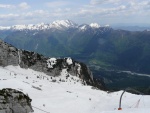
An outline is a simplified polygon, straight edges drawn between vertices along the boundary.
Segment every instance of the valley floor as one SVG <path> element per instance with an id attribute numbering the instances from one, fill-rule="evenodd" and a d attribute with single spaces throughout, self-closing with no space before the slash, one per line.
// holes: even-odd
<path id="1" fill-rule="evenodd" d="M 52 78 L 43 73 L 34 71 L 30 69 L 23 69 L 18 66 L 8 66 L 4 68 L 0 66 L 0 89 L 7 88 L 13 88 L 21 91 L 29 95 L 29 96 L 32 100 L 32 104 L 34 111 L 34 113 L 45 113 L 43 112 L 52 113 L 149 113 L 150 111 L 150 96 L 148 95 L 137 95 L 129 93 L 125 93 L 122 100 L 122 106 L 123 110 L 119 111 L 118 112 L 119 99 L 122 92 L 122 91 L 112 93 L 108 93 L 103 91 L 94 89 L 90 86 L 86 86 L 82 85 L 80 79 L 76 77 L 74 77 L 70 75 L 68 79 L 66 79 L 67 72 L 64 69 L 61 77 L 52 77 Z M 138 104 L 139 101 L 139 106 Z"/>

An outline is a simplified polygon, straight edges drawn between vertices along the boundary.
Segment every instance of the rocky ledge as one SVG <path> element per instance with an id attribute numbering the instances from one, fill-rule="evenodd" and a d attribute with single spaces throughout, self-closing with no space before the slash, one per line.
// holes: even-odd
<path id="1" fill-rule="evenodd" d="M 0 113 L 32 113 L 33 111 L 31 104 L 31 100 L 32 101 L 28 96 L 29 95 L 26 95 L 21 92 L 14 89 L 7 89 L 9 88 L 0 90 Z"/>

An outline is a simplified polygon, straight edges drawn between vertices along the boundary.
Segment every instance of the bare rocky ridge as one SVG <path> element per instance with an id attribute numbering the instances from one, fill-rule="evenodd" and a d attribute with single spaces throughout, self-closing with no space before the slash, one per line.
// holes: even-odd
<path id="1" fill-rule="evenodd" d="M 3 89 L 1 90 L 0 91 L 0 113 L 29 113 L 33 112 L 33 110 L 31 106 L 31 99 L 26 95 L 21 92 L 14 89 Z"/>

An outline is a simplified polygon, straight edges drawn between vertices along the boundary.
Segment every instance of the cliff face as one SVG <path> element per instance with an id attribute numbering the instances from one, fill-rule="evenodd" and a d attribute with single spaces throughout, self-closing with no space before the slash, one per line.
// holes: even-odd
<path id="1" fill-rule="evenodd" d="M 3 89 L 1 90 L 0 91 L 0 113 L 29 113 L 33 112 L 33 110 L 31 106 L 31 99 L 26 95 L 21 92 L 14 89 Z"/>
<path id="2" fill-rule="evenodd" d="M 43 72 L 50 76 L 60 76 L 63 69 L 67 69 L 67 72 L 72 75 L 75 76 L 77 76 L 82 79 L 83 83 L 83 84 L 88 85 L 94 86 L 100 89 L 105 89 L 105 87 L 103 81 L 99 82 L 93 78 L 92 72 L 89 69 L 85 64 L 72 60 L 74 59 L 68 58 L 59 59 L 53 58 L 47 58 L 42 55 L 38 54 L 38 53 L 26 51 L 24 50 L 20 50 L 0 40 L 0 66 L 14 65 L 15 66 L 20 65 L 20 67 L 25 68 L 29 68 L 38 71 Z"/>

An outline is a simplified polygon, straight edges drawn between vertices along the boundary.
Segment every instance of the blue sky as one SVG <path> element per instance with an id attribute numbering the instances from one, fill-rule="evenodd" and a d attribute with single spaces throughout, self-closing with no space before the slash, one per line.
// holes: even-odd
<path id="1" fill-rule="evenodd" d="M 0 26 L 5 26 L 19 24 L 35 24 L 43 22 L 46 23 L 50 23 L 56 20 L 61 20 L 68 19 L 73 21 L 76 23 L 80 24 L 85 23 L 90 24 L 88 23 L 96 22 L 100 24 L 101 25 L 107 24 L 114 25 L 120 24 L 127 25 L 150 25 L 150 0 L 1 0 L 0 3 Z"/>

